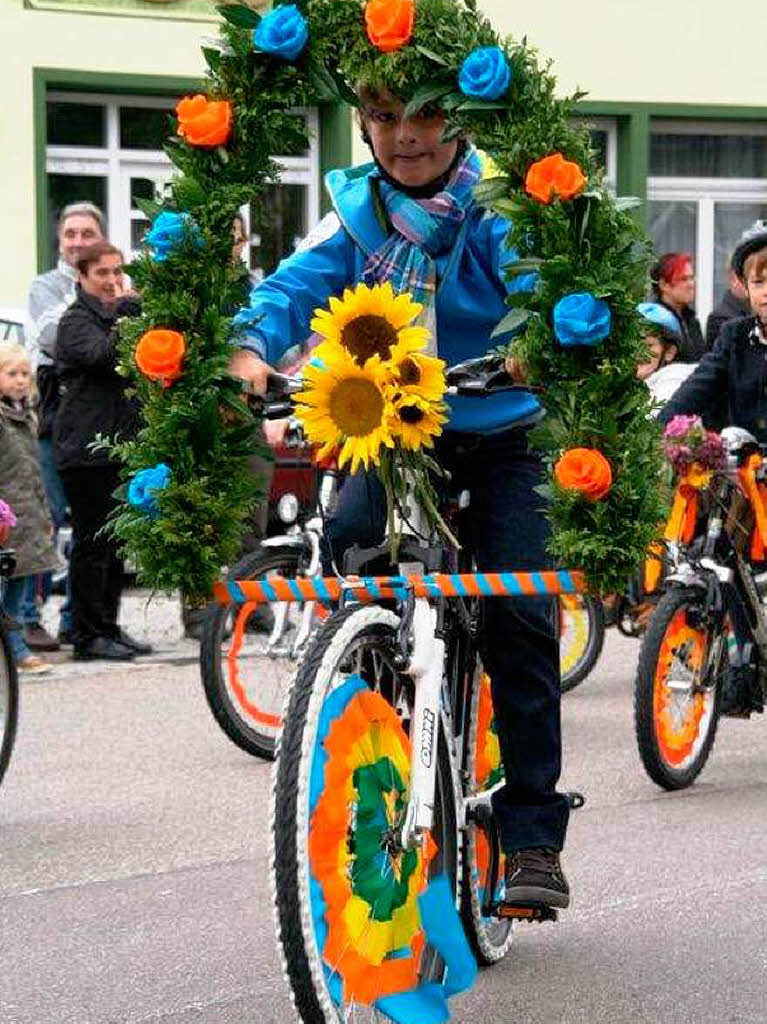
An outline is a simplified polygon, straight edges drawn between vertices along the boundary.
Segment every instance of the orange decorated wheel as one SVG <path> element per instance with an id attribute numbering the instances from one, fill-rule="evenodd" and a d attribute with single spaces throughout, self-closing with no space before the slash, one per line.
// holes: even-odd
<path id="1" fill-rule="evenodd" d="M 653 614 L 641 648 L 637 672 L 635 702 L 636 733 L 643 765 L 654 782 L 668 790 L 683 788 L 691 784 L 705 765 L 716 735 L 721 690 L 729 667 L 726 625 L 721 613 L 705 607 L 705 593 L 698 589 L 672 586 L 662 597 Z"/>

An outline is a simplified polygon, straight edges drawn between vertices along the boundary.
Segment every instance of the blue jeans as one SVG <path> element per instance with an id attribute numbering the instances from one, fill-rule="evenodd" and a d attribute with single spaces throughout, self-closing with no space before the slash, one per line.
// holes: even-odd
<path id="1" fill-rule="evenodd" d="M 22 623 L 22 610 L 28 585 L 30 581 L 34 582 L 37 578 L 33 576 L 9 578 L 2 581 L 2 605 L 7 615 L 20 624 Z M 8 629 L 8 637 L 11 650 L 17 662 L 21 661 L 30 656 L 31 652 L 24 640 L 22 629 Z"/>
<path id="2" fill-rule="evenodd" d="M 519 599 L 493 598 L 484 601 L 480 645 L 484 665 L 491 677 L 494 708 L 507 784 L 494 794 L 493 804 L 505 852 L 541 846 L 562 850 L 569 816 L 568 798 L 555 790 L 561 769 L 560 674 L 556 599 L 527 597 Z M 489 436 L 446 434 L 437 445 L 436 458 L 453 475 L 452 487 L 471 491 L 466 543 L 471 546 L 479 571 L 539 570 L 552 565 L 546 549 L 549 532 L 544 500 L 534 489 L 543 482 L 541 462 L 527 452 L 526 431 L 517 429 Z M 356 542 L 362 547 L 378 545 L 385 534 L 385 493 L 373 472 L 349 477 L 340 489 L 335 515 L 327 524 L 324 558 L 328 563 L 328 542 L 341 569 L 343 552 Z"/>
<path id="3" fill-rule="evenodd" d="M 55 529 L 54 540 L 60 528 L 67 523 L 68 503 L 64 489 L 54 458 L 52 438 L 48 437 L 39 438 L 39 453 L 42 478 Z M 24 625 L 39 624 L 39 613 L 36 602 L 36 585 L 32 584 L 22 612 Z M 71 632 L 72 626 L 71 585 L 67 571 L 65 598 L 60 610 L 60 630 Z M 51 574 L 47 573 L 43 575 L 43 596 L 45 600 L 50 595 L 51 583 Z"/>

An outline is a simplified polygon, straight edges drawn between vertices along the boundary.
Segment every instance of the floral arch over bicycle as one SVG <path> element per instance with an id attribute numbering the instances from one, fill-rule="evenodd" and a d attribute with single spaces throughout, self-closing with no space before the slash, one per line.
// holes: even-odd
<path id="1" fill-rule="evenodd" d="M 569 122 L 579 95 L 557 99 L 554 76 L 529 44 L 500 37 L 471 0 L 295 0 L 261 13 L 239 3 L 221 5 L 220 38 L 202 49 L 209 70 L 204 93 L 179 102 L 175 134 L 165 147 L 179 172 L 162 204 L 144 206 L 153 219 L 147 248 L 130 270 L 144 297 L 142 317 L 124 324 L 120 344 L 122 371 L 133 380 L 143 408 L 143 428 L 135 441 L 115 445 L 126 466 L 128 499 L 114 519 L 113 530 L 138 561 L 145 579 L 158 588 L 180 588 L 197 600 L 206 598 L 221 566 L 234 558 L 244 520 L 258 495 L 244 468 L 255 424 L 225 366 L 248 312 L 232 320 L 232 312 L 247 305 L 247 280 L 230 259 L 232 220 L 242 203 L 262 200 L 280 174 L 270 154 L 300 151 L 308 144 L 295 109 L 334 99 L 358 105 L 358 88 L 385 89 L 409 102 L 410 112 L 431 103 L 446 113 L 448 136 L 465 136 L 492 157 L 493 173 L 476 187 L 476 200 L 509 221 L 508 240 L 521 257 L 508 273 L 536 275 L 533 291 L 515 294 L 497 333 L 523 365 L 547 413 L 535 436 L 548 455 L 553 555 L 564 566 L 583 569 L 592 587 L 618 590 L 645 554 L 664 512 L 658 488 L 659 450 L 646 389 L 634 374 L 641 347 L 636 304 L 642 296 L 649 249 L 629 210 L 637 201 L 610 196 L 585 132 Z"/>

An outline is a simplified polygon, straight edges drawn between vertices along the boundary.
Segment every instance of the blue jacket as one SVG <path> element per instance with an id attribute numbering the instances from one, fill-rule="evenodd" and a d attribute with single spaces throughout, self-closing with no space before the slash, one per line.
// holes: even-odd
<path id="1" fill-rule="evenodd" d="M 260 321 L 239 344 L 255 351 L 270 364 L 275 364 L 288 348 L 310 336 L 310 321 L 316 308 L 326 306 L 329 298 L 360 281 L 367 257 L 383 244 L 387 232 L 377 216 L 370 179 L 378 173 L 372 163 L 350 169 L 330 171 L 325 181 L 336 212 L 328 215 L 290 257 L 286 258 L 251 294 L 250 305 Z M 436 294 L 437 354 L 450 365 L 482 355 L 500 343 L 489 335 L 508 310 L 505 301 L 508 292 L 528 290 L 534 283 L 531 275 L 518 275 L 508 284 L 504 281 L 503 266 L 516 259 L 516 253 L 505 246 L 508 223 L 473 204 L 450 253 L 436 261 L 439 282 Z M 533 422 L 541 416 L 540 405 L 530 392 L 522 391 L 482 398 L 451 397 L 448 430 L 487 433 Z"/>

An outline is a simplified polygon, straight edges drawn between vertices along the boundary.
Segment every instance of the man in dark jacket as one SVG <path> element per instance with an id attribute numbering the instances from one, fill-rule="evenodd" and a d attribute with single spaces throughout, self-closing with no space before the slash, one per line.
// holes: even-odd
<path id="1" fill-rule="evenodd" d="M 104 451 L 92 451 L 91 445 L 98 435 L 128 439 L 138 431 L 138 405 L 125 394 L 126 380 L 116 373 L 116 321 L 122 316 L 138 314 L 139 306 L 136 296 L 123 293 L 122 253 L 104 240 L 83 250 L 78 261 L 78 292 L 76 300 L 60 320 L 56 346 L 56 368 L 62 392 L 53 432 L 55 455 L 72 513 L 73 543 L 70 566 L 73 611 L 74 657 L 80 659 L 129 660 L 139 653 L 149 653 L 152 648 L 128 636 L 117 624 L 122 582 L 122 564 L 115 541 L 101 532 L 114 506 L 113 494 L 119 485 L 119 465 Z"/>
<path id="2" fill-rule="evenodd" d="M 729 278 L 728 289 L 724 294 L 719 304 L 714 307 L 707 320 L 705 336 L 706 348 L 710 351 L 713 347 L 725 323 L 731 320 L 749 316 L 751 312 L 744 287 L 731 263 L 729 267 Z"/>

